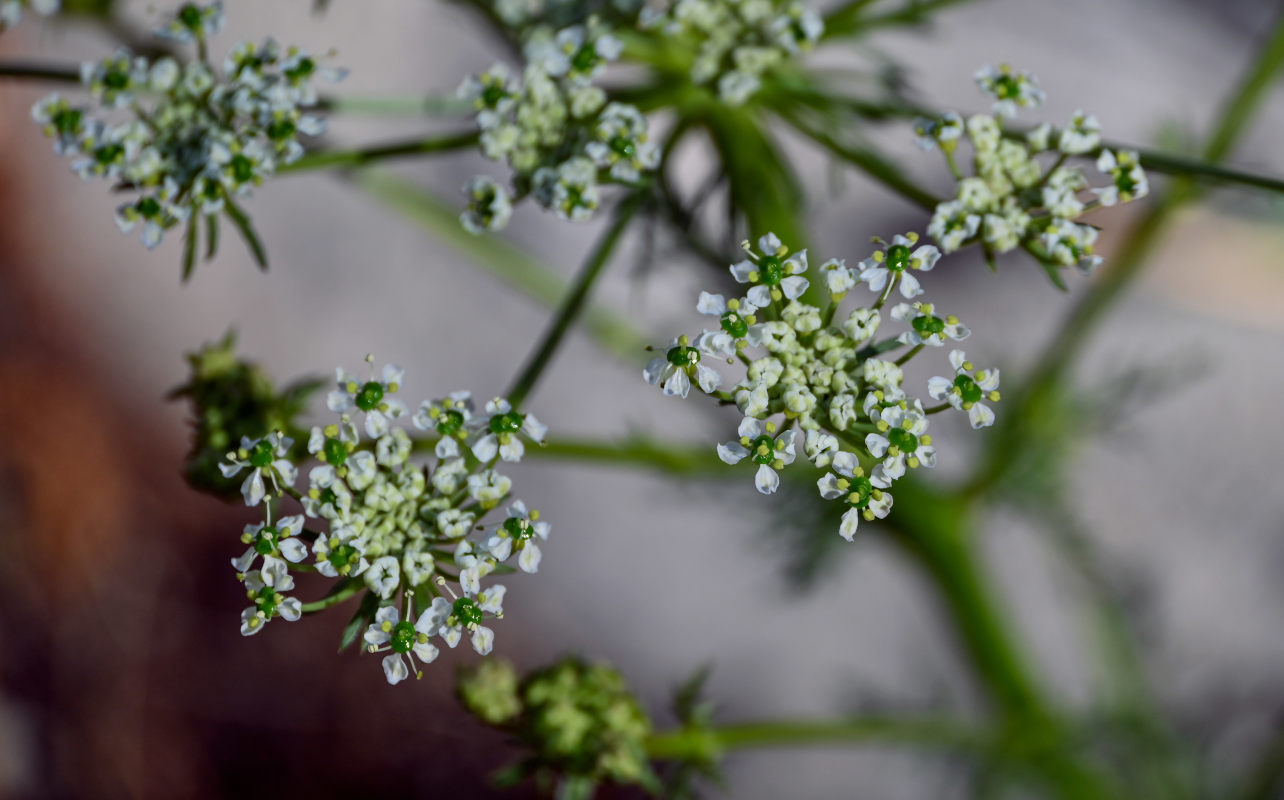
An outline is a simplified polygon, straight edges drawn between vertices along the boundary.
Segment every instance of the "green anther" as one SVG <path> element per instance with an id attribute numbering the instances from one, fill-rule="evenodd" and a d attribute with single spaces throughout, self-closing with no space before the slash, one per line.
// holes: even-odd
<path id="1" fill-rule="evenodd" d="M 894 272 L 902 272 L 910 266 L 911 260 L 911 251 L 908 246 L 900 244 L 895 244 L 888 248 L 886 255 L 886 265 L 888 269 Z"/>
<path id="2" fill-rule="evenodd" d="M 412 623 L 408 621 L 401 621 L 394 626 L 391 635 L 391 647 L 397 653 L 403 654 L 410 651 L 415 642 L 417 633 Z"/>
<path id="3" fill-rule="evenodd" d="M 346 543 L 342 543 L 330 549 L 326 560 L 340 572 L 345 572 L 348 567 L 354 559 L 356 555 L 356 549 L 352 546 Z"/>
<path id="4" fill-rule="evenodd" d="M 139 200 L 135 207 L 138 213 L 144 218 L 151 219 L 159 215 L 161 211 L 161 207 L 158 201 L 154 198 L 149 196 Z"/>
<path id="5" fill-rule="evenodd" d="M 524 416 L 516 411 L 511 411 L 506 413 L 493 416 L 488 423 L 489 430 L 495 434 L 514 433 L 520 431 L 524 423 Z"/>
<path id="6" fill-rule="evenodd" d="M 369 381 L 362 386 L 356 394 L 355 403 L 359 409 L 366 412 L 376 409 L 384 397 L 384 387 L 379 382 L 373 381 Z"/>
<path id="7" fill-rule="evenodd" d="M 453 409 L 448 409 L 443 411 L 438 420 L 436 427 L 439 433 L 444 436 L 451 436 L 458 432 L 462 427 L 464 423 L 464 417 L 462 413 Z"/>
<path id="8" fill-rule="evenodd" d="M 915 452 L 919 444 L 918 437 L 912 433 L 901 428 L 891 428 L 886 435 L 891 445 L 897 448 L 904 453 L 911 453 Z"/>
<path id="9" fill-rule="evenodd" d="M 276 528 L 271 526 L 265 526 L 260 532 L 254 542 L 254 548 L 256 552 L 262 555 L 268 555 L 275 551 L 278 537 L 278 532 Z"/>
<path id="10" fill-rule="evenodd" d="M 347 448 L 343 442 L 336 438 L 327 438 L 324 443 L 322 450 L 324 458 L 327 462 L 334 466 L 340 466 L 344 464 L 348 456 Z"/>
<path id="11" fill-rule="evenodd" d="M 756 438 L 752 443 L 750 447 L 753 461 L 759 464 L 767 465 L 771 465 L 775 459 L 774 446 L 774 441 L 770 436 L 765 434 Z"/>
<path id="12" fill-rule="evenodd" d="M 82 117 L 82 112 L 77 109 L 67 109 L 56 113 L 53 118 L 53 122 L 54 126 L 60 134 L 67 135 L 71 135 L 76 133 L 80 129 Z"/>
<path id="13" fill-rule="evenodd" d="M 693 366 L 699 363 L 701 359 L 701 354 L 697 348 L 689 346 L 678 345 L 671 348 L 667 351 L 666 356 L 667 360 L 672 364 L 679 367 L 684 367 Z"/>
<path id="14" fill-rule="evenodd" d="M 274 121 L 267 126 L 266 133 L 273 140 L 280 140 L 285 139 L 293 135 L 296 131 L 296 127 L 293 121 L 287 118 L 283 118 Z"/>
<path id="15" fill-rule="evenodd" d="M 179 11 L 177 17 L 180 23 L 193 31 L 200 31 L 202 20 L 202 15 L 199 7 L 194 4 L 189 3 L 184 5 Z"/>
<path id="16" fill-rule="evenodd" d="M 944 331 L 946 324 L 944 320 L 938 317 L 930 315 L 915 317 L 911 323 L 912 327 L 923 337 L 934 334 L 939 334 Z"/>
<path id="17" fill-rule="evenodd" d="M 534 528 L 528 520 L 515 517 L 510 517 L 503 524 L 504 529 L 511 537 L 514 541 L 521 542 L 531 539 L 535 534 Z"/>
<path id="18" fill-rule="evenodd" d="M 245 183 L 251 181 L 254 176 L 254 164 L 250 159 L 241 154 L 237 154 L 232 159 L 230 163 L 233 175 L 238 183 Z"/>
<path id="19" fill-rule="evenodd" d="M 721 316 L 721 328 L 735 338 L 741 338 L 747 335 L 749 325 L 742 316 L 736 312 L 729 311 Z"/>
<path id="20" fill-rule="evenodd" d="M 597 63 L 598 57 L 595 48 L 592 44 L 586 44 L 572 57 L 572 65 L 577 72 L 587 72 Z"/>
<path id="21" fill-rule="evenodd" d="M 612 150 L 621 157 L 631 160 L 636 153 L 636 146 L 632 140 L 622 136 L 616 136 L 611 139 L 609 145 Z"/>
<path id="22" fill-rule="evenodd" d="M 760 276 L 761 283 L 770 286 L 779 285 L 784 275 L 783 261 L 778 257 L 773 255 L 766 255 L 761 258 L 757 265 Z"/>
<path id="23" fill-rule="evenodd" d="M 966 403 L 976 403 L 982 400 L 983 395 L 983 391 L 969 375 L 961 374 L 954 379 L 954 385 L 958 392 L 962 400 Z"/>
<path id="24" fill-rule="evenodd" d="M 847 497 L 847 502 L 854 507 L 859 508 L 864 508 L 868 506 L 874 489 L 869 479 L 863 476 L 850 479 L 850 490 Z"/>
<path id="25" fill-rule="evenodd" d="M 480 624 L 483 619 L 483 613 L 475 601 L 467 597 L 461 597 L 454 601 L 452 609 L 452 614 L 464 627 Z"/>
<path id="26" fill-rule="evenodd" d="M 249 455 L 249 463 L 256 468 L 261 468 L 269 466 L 272 462 L 274 457 L 274 449 L 271 443 L 266 440 L 261 440 L 255 444 Z"/>

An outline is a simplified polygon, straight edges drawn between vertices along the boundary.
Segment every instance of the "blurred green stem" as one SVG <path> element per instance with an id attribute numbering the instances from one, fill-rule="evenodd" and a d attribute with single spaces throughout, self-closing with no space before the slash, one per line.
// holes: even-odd
<path id="1" fill-rule="evenodd" d="M 543 373 L 569 329 L 577 320 L 587 301 L 591 289 L 604 270 L 625 231 L 642 205 L 650 189 L 646 187 L 636 190 L 622 201 L 617 208 L 613 222 L 585 263 L 578 277 L 567 293 L 557 313 L 550 322 L 544 336 L 507 393 L 507 397 L 515 409 L 520 407 Z"/>
<path id="2" fill-rule="evenodd" d="M 906 745 L 948 750 L 988 751 L 994 746 L 990 737 L 985 733 L 955 722 L 931 720 L 887 719 L 866 718 L 828 721 L 804 721 L 784 720 L 734 724 L 715 727 L 692 726 L 651 736 L 646 743 L 648 755 L 658 760 L 714 761 L 727 751 L 752 748 L 813 746 L 818 745 Z"/>
<path id="3" fill-rule="evenodd" d="M 371 145 L 352 149 L 309 152 L 294 162 L 280 166 L 276 174 L 286 174 L 334 167 L 345 168 L 355 168 L 395 158 L 453 152 L 474 147 L 480 138 L 476 130 L 438 136 Z"/>

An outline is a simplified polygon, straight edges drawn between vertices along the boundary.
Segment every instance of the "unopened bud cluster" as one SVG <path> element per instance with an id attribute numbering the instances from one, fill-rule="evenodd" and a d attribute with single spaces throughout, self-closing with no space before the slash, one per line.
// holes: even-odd
<path id="1" fill-rule="evenodd" d="M 298 159 L 304 152 L 298 136 L 322 134 L 325 120 L 301 111 L 316 104 L 315 78 L 340 79 L 342 71 L 323 69 L 315 58 L 295 47 L 284 48 L 271 39 L 239 45 L 230 52 L 219 69 L 206 58 L 207 39 L 223 27 L 222 3 L 202 5 L 188 2 L 156 33 L 166 38 L 197 44 L 198 58 L 183 62 L 167 56 L 151 60 L 122 48 L 104 61 L 85 63 L 81 80 L 95 102 L 93 106 L 75 104 L 54 93 L 37 102 L 31 113 L 61 155 L 76 156 L 71 168 L 85 180 L 104 179 L 136 196 L 117 210 L 116 221 L 124 233 L 140 228 L 143 242 L 149 247 L 157 246 L 166 232 L 184 223 L 192 227 L 202 214 L 212 220 L 226 210 L 236 222 L 244 219 L 234 204 L 282 166 Z"/>
<path id="2" fill-rule="evenodd" d="M 837 258 L 823 263 L 817 271 L 826 299 L 820 307 L 802 300 L 810 285 L 807 252 L 791 253 L 772 233 L 760 238 L 756 252 L 746 241 L 747 258 L 729 268 L 736 281 L 749 287 L 743 297 L 730 298 L 702 291 L 696 309 L 718 323 L 695 337 L 680 336 L 643 371 L 649 383 L 661 385 L 665 394 L 686 397 L 693 381 L 706 393 L 726 403 L 734 403 L 743 415 L 735 438 L 717 447 L 718 456 L 727 464 L 753 463 L 755 487 L 766 495 L 778 490 L 781 475 L 801 454 L 828 473 L 817 481 L 821 497 L 846 504 L 839 534 L 851 541 L 861 521 L 886 517 L 892 508 L 892 485 L 911 470 L 936 465 L 936 449 L 928 428 L 930 415 L 953 409 L 966 413 L 974 429 L 994 423 L 992 404 L 998 400 L 999 370 L 977 370 L 960 349 L 950 349 L 948 375 L 933 377 L 926 388 L 936 404 L 928 408 L 905 389 L 902 366 L 924 349 L 940 349 L 966 338 L 971 332 L 957 318 L 920 299 L 923 292 L 916 274 L 932 270 L 941 253 L 911 233 L 886 242 L 876 239 L 879 249 L 853 269 Z M 853 288 L 873 291 L 874 302 L 841 315 L 838 307 Z M 725 391 L 723 376 L 711 364 L 744 365 L 744 376 Z M 885 316 L 903 326 L 900 332 L 878 338 Z M 903 299 L 886 312 L 883 308 L 896 293 Z"/>
<path id="3" fill-rule="evenodd" d="M 438 656 L 437 641 L 454 648 L 466 635 L 479 655 L 491 653 L 494 632 L 483 623 L 503 615 L 504 585 L 481 585 L 492 573 L 513 571 L 507 562 L 528 573 L 537 572 L 550 527 L 537 511 L 510 497 L 512 481 L 495 469 L 498 461 L 519 462 L 527 444 L 541 443 L 547 428 L 499 397 L 476 409 L 467 391 L 423 403 L 413 413 L 397 398 L 404 372 L 392 364 L 362 380 L 340 369 L 326 405 L 339 416 L 336 422 L 312 428 L 306 446 L 316 463 L 307 473 L 304 491 L 294 489 L 301 471 L 290 455 L 292 440 L 277 431 L 259 439 L 244 439 L 221 466 L 225 475 L 242 479 L 242 493 L 247 506 L 265 505 L 265 521 L 246 527 L 241 539 L 249 548 L 232 562 L 253 603 L 242 615 L 242 634 L 255 634 L 274 618 L 298 619 L 301 612 L 327 607 L 325 599 L 307 607 L 283 594 L 295 586 L 291 570 L 314 571 L 337 582 L 330 596 L 367 592 L 365 643 L 369 651 L 384 653 L 383 666 L 388 682 L 398 683 Z M 431 464 L 413 463 L 416 444 L 397 421 L 407 419 L 433 439 Z M 302 512 L 284 516 L 275 508 L 293 497 Z"/>
<path id="4" fill-rule="evenodd" d="M 946 254 L 979 242 L 989 257 L 1023 247 L 1051 269 L 1074 266 L 1087 273 L 1103 261 L 1093 248 L 1099 230 L 1081 219 L 1094 210 L 1144 197 L 1149 186 L 1136 152 L 1102 149 L 1098 119 L 1084 111 L 1076 111 L 1066 125 L 1058 128 L 1044 122 L 1021 136 L 1003 128 L 1003 121 L 1014 116 L 1019 109 L 1039 106 L 1045 95 L 1030 72 L 1017 73 L 1005 65 L 999 68 L 985 67 L 975 77 L 981 90 L 994 99 L 993 114 L 977 114 L 965 119 L 955 112 L 915 123 L 919 144 L 926 149 L 940 148 L 958 180 L 954 199 L 938 204 L 927 231 Z M 1095 156 L 1097 171 L 1106 181 L 1095 186 L 1081 166 L 1070 164 L 1071 159 Z M 959 144 L 966 139 L 972 147 L 972 176 L 966 176 L 958 165 Z"/>
<path id="5" fill-rule="evenodd" d="M 662 12 L 644 12 L 643 24 L 661 32 L 690 61 L 689 76 L 695 84 L 715 86 L 719 97 L 728 104 L 742 105 L 760 89 L 764 74 L 773 67 L 811 48 L 823 34 L 824 24 L 820 15 L 796 0 L 675 0 Z"/>
<path id="6" fill-rule="evenodd" d="M 568 658 L 532 673 L 519 682 L 512 666 L 502 662 L 487 662 L 462 673 L 457 687 L 464 706 L 484 722 L 513 735 L 530 753 L 523 763 L 523 773 L 537 777 L 549 773 L 562 779 L 591 784 L 606 781 L 655 789 L 659 786 L 647 759 L 645 741 L 652 731 L 650 720 L 617 670 L 606 665 L 586 663 L 576 658 Z"/>
<path id="7" fill-rule="evenodd" d="M 464 226 L 473 233 L 504 228 L 516 199 L 528 196 L 565 220 L 589 219 L 601 202 L 599 184 L 609 182 L 631 184 L 658 165 L 659 151 L 648 139 L 646 119 L 635 106 L 608 101 L 605 91 L 594 82 L 608 64 L 619 57 L 622 42 L 594 16 L 583 24 L 555 30 L 540 25 L 527 31 L 523 50 L 526 64 L 519 75 L 500 62 L 482 74 L 464 80 L 458 95 L 475 105 L 483 152 L 491 159 L 504 162 L 512 169 L 512 190 L 487 176 L 476 176 L 465 188 L 470 205 L 461 218 Z"/>

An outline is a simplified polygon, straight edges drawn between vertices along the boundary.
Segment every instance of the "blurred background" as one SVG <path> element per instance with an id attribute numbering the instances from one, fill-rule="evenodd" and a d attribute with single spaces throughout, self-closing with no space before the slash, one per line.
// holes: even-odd
<path id="1" fill-rule="evenodd" d="M 248 515 L 191 490 L 180 479 L 189 409 L 164 397 L 186 378 L 185 354 L 235 328 L 242 351 L 280 380 L 358 366 L 365 353 L 407 366 L 406 398 L 434 397 L 462 387 L 487 397 L 504 389 L 549 313 L 332 173 L 288 176 L 259 189 L 248 207 L 273 256 L 271 272 L 261 275 L 236 240 L 180 287 L 178 235 L 150 254 L 114 227 L 110 192 L 77 179 L 30 122 L 29 108 L 49 87 L 0 81 L 0 697 L 0 797 L 416 796 L 447 789 L 456 797 L 526 796 L 489 789 L 485 776 L 512 757 L 501 739 L 457 712 L 450 688 L 453 669 L 475 657 L 449 651 L 418 684 L 387 687 L 374 657 L 333 653 L 346 613 L 322 615 L 243 641 L 236 620 L 245 600 L 228 564 Z M 1284 434 L 1274 407 L 1284 393 L 1284 204 L 1264 194 L 1218 192 L 1183 214 L 1141 283 L 1091 341 L 1077 385 L 1119 402 L 1108 425 L 1085 430 L 1068 479 L 1085 532 L 1101 553 L 1165 712 L 1201 756 L 1232 771 L 1279 732 L 1284 713 L 1284 498 L 1273 477 Z M 926 584 L 876 535 L 830 552 L 803 586 L 794 539 L 767 533 L 777 521 L 748 478 L 727 484 L 668 480 L 636 472 L 540 461 L 513 470 L 519 496 L 537 504 L 554 527 L 538 576 L 513 576 L 496 651 L 526 667 L 570 651 L 617 664 L 661 722 L 670 690 L 703 663 L 714 667 L 709 690 L 723 720 L 825 715 L 865 708 L 976 713 L 980 702 Z M 1050 101 L 1034 118 L 1060 121 L 1081 105 L 1097 114 L 1109 139 L 1140 144 L 1187 142 L 1207 132 L 1218 104 L 1281 9 L 1266 0 L 978 0 L 943 11 L 928 26 L 888 31 L 852 46 L 853 61 L 899 60 L 917 97 L 929 105 L 981 110 L 970 76 L 980 64 L 1005 61 L 1037 73 Z M 267 34 L 320 51 L 333 47 L 352 74 L 338 92 L 398 97 L 447 93 L 502 52 L 465 10 L 443 2 L 335 2 L 318 17 L 307 0 L 228 0 L 228 26 L 215 49 Z M 737 421 L 647 390 L 639 375 L 646 353 L 625 364 L 573 336 L 528 404 L 555 434 L 613 436 L 649 431 L 713 447 Z M 986 551 L 1047 679 L 1072 704 L 1091 696 L 1096 665 L 1074 602 L 1080 589 L 1051 554 L 1047 522 L 1020 509 L 997 508 L 987 518 Z M 927 755 L 852 748 L 733 756 L 725 796 L 740 798 L 943 798 L 971 796 L 960 763 Z M 927 288 L 974 329 L 968 352 L 1017 379 L 1071 305 L 1033 263 L 1012 257 L 995 276 L 967 252 L 931 274 Z M 826 159 L 795 141 L 790 146 L 812 195 L 813 258 L 865 258 L 870 237 L 926 227 L 923 213 L 858 176 L 837 184 Z M 635 270 L 627 248 L 594 296 L 660 342 L 694 325 L 690 300 L 711 276 L 674 257 Z M 90 26 L 53 26 L 33 17 L 0 38 L 0 58 L 91 59 L 108 54 L 113 40 Z M 505 234 L 569 276 L 590 246 L 596 224 L 570 225 L 523 207 Z M 1284 175 L 1284 93 L 1276 89 L 1232 162 L 1247 170 Z M 334 117 L 328 144 L 349 145 L 442 127 L 431 120 Z M 398 172 L 451 198 L 484 161 L 470 156 L 399 164 Z M 951 185 L 939 158 L 917 154 L 906 125 L 890 124 L 873 136 L 939 194 Z M 961 472 L 982 436 L 957 425 L 941 432 L 941 478 Z M 1132 210 L 1103 219 L 1107 259 Z M 125 3 L 128 21 L 147 27 L 149 3 Z M 1144 377 L 1145 392 L 1113 392 L 1127 375 Z"/>

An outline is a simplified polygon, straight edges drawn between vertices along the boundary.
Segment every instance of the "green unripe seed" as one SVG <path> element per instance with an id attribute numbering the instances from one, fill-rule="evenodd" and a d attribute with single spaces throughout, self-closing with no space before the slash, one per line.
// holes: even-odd
<path id="1" fill-rule="evenodd" d="M 444 436 L 449 436 L 453 435 L 460 430 L 464 423 L 464 418 L 462 413 L 453 409 L 448 409 L 442 413 L 436 425 L 438 432 Z"/>
<path id="2" fill-rule="evenodd" d="M 376 409 L 384 397 L 384 390 L 383 385 L 375 381 L 369 381 L 363 385 L 357 393 L 355 399 L 355 403 L 359 409 L 366 412 Z"/>
<path id="3" fill-rule="evenodd" d="M 249 461 L 251 465 L 256 468 L 263 468 L 268 466 L 272 463 L 274 455 L 274 449 L 271 443 L 266 440 L 262 440 L 255 444 L 249 455 Z"/>
<path id="4" fill-rule="evenodd" d="M 531 539 L 535 534 L 534 528 L 528 520 L 515 517 L 510 517 L 503 524 L 504 529 L 511 537 L 514 541 L 521 542 Z"/>
<path id="5" fill-rule="evenodd" d="M 670 364 L 680 367 L 684 367 L 693 366 L 699 363 L 701 359 L 701 354 L 697 348 L 689 346 L 678 345 L 669 349 L 665 355 Z"/>
<path id="6" fill-rule="evenodd" d="M 946 324 L 944 320 L 935 316 L 928 315 L 914 318 L 911 323 L 912 327 L 923 337 L 935 334 L 940 334 L 945 330 Z"/>
<path id="7" fill-rule="evenodd" d="M 756 438 L 751 444 L 750 448 L 753 461 L 759 464 L 770 465 L 775 460 L 774 445 L 774 441 L 771 436 L 765 434 Z"/>
<path id="8" fill-rule="evenodd" d="M 919 443 L 916 435 L 900 428 L 892 428 L 887 433 L 887 437 L 890 443 L 904 453 L 912 453 L 916 451 Z"/>
<path id="9" fill-rule="evenodd" d="M 886 264 L 888 269 L 894 272 L 902 272 L 910 266 L 911 258 L 911 252 L 908 246 L 900 244 L 896 244 L 887 249 L 886 256 Z"/>
<path id="10" fill-rule="evenodd" d="M 982 401 L 983 391 L 969 375 L 961 374 L 955 377 L 954 384 L 962 400 L 967 403 L 974 403 Z"/>
<path id="11" fill-rule="evenodd" d="M 278 538 L 278 533 L 277 529 L 271 526 L 265 526 L 259 533 L 254 543 L 254 548 L 256 552 L 262 555 L 268 555 L 275 551 Z"/>
<path id="12" fill-rule="evenodd" d="M 323 455 L 325 460 L 333 466 L 340 466 L 344 464 L 348 456 L 348 452 L 346 447 L 343 442 L 336 438 L 327 438 L 324 443 L 323 448 Z"/>
<path id="13" fill-rule="evenodd" d="M 728 311 L 721 317 L 721 328 L 735 338 L 743 338 L 748 332 L 748 324 L 745 320 L 739 313 L 732 311 Z"/>
<path id="14" fill-rule="evenodd" d="M 460 597 L 454 601 L 452 608 L 452 613 L 464 627 L 480 624 L 483 619 L 483 613 L 475 601 L 467 597 Z"/>
<path id="15" fill-rule="evenodd" d="M 783 262 L 779 257 L 772 255 L 768 255 L 762 257 L 758 263 L 758 268 L 761 278 L 761 283 L 770 286 L 779 285 L 784 276 Z"/>
<path id="16" fill-rule="evenodd" d="M 408 621 L 401 621 L 395 625 L 391 633 L 391 647 L 396 653 L 403 654 L 410 651 L 415 642 L 417 633 L 412 623 Z"/>
<path id="17" fill-rule="evenodd" d="M 524 416 L 514 410 L 506 413 L 494 416 L 490 420 L 488 424 L 489 430 L 495 434 L 514 433 L 520 431 L 524 423 Z"/>

